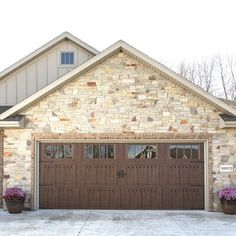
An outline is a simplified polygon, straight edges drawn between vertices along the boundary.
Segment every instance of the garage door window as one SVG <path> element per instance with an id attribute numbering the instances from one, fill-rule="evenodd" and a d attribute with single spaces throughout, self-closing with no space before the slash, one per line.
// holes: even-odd
<path id="1" fill-rule="evenodd" d="M 46 158 L 61 159 L 71 159 L 72 157 L 72 145 L 68 144 L 60 145 L 62 144 L 47 144 L 49 145 L 45 145 L 45 154 Z"/>
<path id="2" fill-rule="evenodd" d="M 131 144 L 129 145 L 128 146 L 128 158 L 131 159 L 153 159 L 157 158 L 157 147 L 156 145 L 142 144 Z"/>
<path id="3" fill-rule="evenodd" d="M 85 157 L 88 159 L 110 159 L 114 158 L 114 145 L 106 144 L 89 144 L 85 145 Z"/>
<path id="4" fill-rule="evenodd" d="M 199 159 L 199 144 L 171 144 L 170 147 L 170 159 L 193 159 L 195 160 Z"/>

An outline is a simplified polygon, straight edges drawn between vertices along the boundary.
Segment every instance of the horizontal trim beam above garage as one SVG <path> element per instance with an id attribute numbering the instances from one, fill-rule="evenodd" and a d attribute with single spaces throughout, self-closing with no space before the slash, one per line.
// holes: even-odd
<path id="1" fill-rule="evenodd" d="M 176 139 L 133 139 L 37 139 L 35 140 L 41 143 L 84 143 L 127 143 L 135 143 L 139 144 L 146 143 L 176 143 Z M 178 139 L 178 143 L 184 143 L 188 142 L 189 143 L 204 142 L 207 140 L 205 139 Z"/>

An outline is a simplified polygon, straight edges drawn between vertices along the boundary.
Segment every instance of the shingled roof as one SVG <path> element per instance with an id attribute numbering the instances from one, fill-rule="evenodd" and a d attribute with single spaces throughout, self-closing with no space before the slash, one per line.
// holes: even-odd
<path id="1" fill-rule="evenodd" d="M 12 107 L 13 106 L 0 106 L 0 114 L 6 111 Z"/>

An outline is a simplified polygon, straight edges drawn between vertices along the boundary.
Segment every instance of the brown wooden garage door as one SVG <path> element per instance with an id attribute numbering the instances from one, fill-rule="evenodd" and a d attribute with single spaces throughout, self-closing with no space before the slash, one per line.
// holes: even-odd
<path id="1" fill-rule="evenodd" d="M 40 153 L 40 208 L 73 209 L 81 208 L 100 209 L 204 209 L 204 169 L 203 144 L 196 143 L 162 144 L 68 144 L 60 144 L 49 143 L 45 144 L 41 144 Z"/>

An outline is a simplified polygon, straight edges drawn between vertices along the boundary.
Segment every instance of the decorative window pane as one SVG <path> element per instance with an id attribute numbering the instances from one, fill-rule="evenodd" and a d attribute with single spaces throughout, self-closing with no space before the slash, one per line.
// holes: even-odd
<path id="1" fill-rule="evenodd" d="M 85 145 L 85 155 L 87 159 L 101 159 L 114 158 L 114 145 L 102 144 L 89 144 Z"/>
<path id="2" fill-rule="evenodd" d="M 100 157 L 102 158 L 106 158 L 106 145 L 100 145 Z"/>
<path id="3" fill-rule="evenodd" d="M 70 53 L 69 56 L 69 58 L 70 64 L 74 64 L 74 53 Z"/>
<path id="4" fill-rule="evenodd" d="M 49 144 L 45 146 L 45 155 L 47 158 L 60 159 L 71 159 L 72 157 L 72 145 L 69 144 L 61 145 L 56 144 L 54 145 Z"/>
<path id="5" fill-rule="evenodd" d="M 66 54 L 65 53 L 61 53 L 61 64 L 65 64 L 66 62 Z"/>
<path id="6" fill-rule="evenodd" d="M 99 145 L 94 145 L 93 148 L 93 158 L 97 158 L 95 159 L 99 158 Z"/>
<path id="7" fill-rule="evenodd" d="M 132 145 L 128 145 L 128 158 L 131 159 L 155 159 L 157 156 L 157 147 L 156 145 L 142 144 L 130 144 Z"/>
<path id="8" fill-rule="evenodd" d="M 192 145 L 192 159 L 198 159 L 199 157 L 199 145 Z"/>
<path id="9" fill-rule="evenodd" d="M 176 153 L 177 145 L 170 145 L 170 159 L 176 159 L 177 157 L 176 158 L 177 151 Z"/>
<path id="10" fill-rule="evenodd" d="M 183 159 L 184 157 L 184 145 L 178 145 L 177 148 L 177 158 L 179 159 Z"/>
<path id="11" fill-rule="evenodd" d="M 69 65 L 74 64 L 74 53 L 72 52 L 61 52 L 61 64 L 65 65 Z"/>
<path id="12" fill-rule="evenodd" d="M 192 145 L 191 144 L 187 144 L 185 145 L 184 146 L 184 159 L 191 159 L 191 151 Z"/>
<path id="13" fill-rule="evenodd" d="M 85 150 L 86 148 L 86 158 L 91 159 L 93 159 L 93 145 L 86 145 Z"/>
<path id="14" fill-rule="evenodd" d="M 170 159 L 199 159 L 199 144 L 170 144 Z"/>

